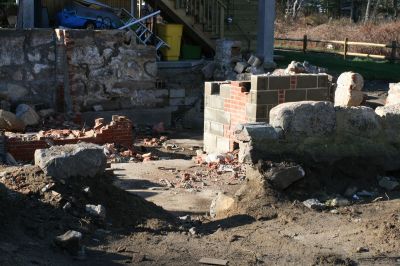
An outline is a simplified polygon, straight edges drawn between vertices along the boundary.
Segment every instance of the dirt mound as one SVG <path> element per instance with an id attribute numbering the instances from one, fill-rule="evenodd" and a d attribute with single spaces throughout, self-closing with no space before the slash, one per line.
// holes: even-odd
<path id="1" fill-rule="evenodd" d="M 379 186 L 377 177 L 386 174 L 367 162 L 354 160 L 344 160 L 331 165 L 323 164 L 303 166 L 305 175 L 293 180 L 292 176 L 282 175 L 275 177 L 275 181 L 271 179 L 271 169 L 277 172 L 296 167 L 301 167 L 293 163 L 287 162 L 280 162 L 278 163 L 261 161 L 253 167 L 248 167 L 246 172 L 247 178 L 246 182 L 232 197 L 234 201 L 233 205 L 224 213 L 228 216 L 232 216 L 238 214 L 247 214 L 252 216 L 257 219 L 271 219 L 281 215 L 285 216 L 294 208 L 306 211 L 306 207 L 300 202 L 310 199 L 318 199 L 323 205 L 324 209 L 330 210 L 335 207 L 346 206 L 357 204 L 368 203 L 379 200 L 400 198 L 400 191 L 387 191 Z M 277 177 L 289 180 L 292 184 L 285 189 L 279 188 L 276 184 Z M 294 172 L 287 172 L 291 175 Z"/>
<path id="2" fill-rule="evenodd" d="M 70 230 L 81 232 L 83 236 L 82 242 L 83 246 L 90 246 L 94 239 L 99 239 L 99 234 L 111 235 L 116 231 L 119 235 L 132 230 L 136 227 L 146 227 L 149 220 L 152 226 L 152 230 L 159 230 L 171 227 L 174 221 L 173 217 L 161 208 L 137 196 L 124 191 L 112 185 L 113 176 L 107 173 L 93 178 L 84 178 L 54 179 L 44 174 L 38 167 L 32 166 L 10 167 L 0 169 L 0 218 L 2 222 L 0 229 L 1 238 L 0 243 L 0 264 L 4 265 L 14 261 L 13 250 L 24 243 L 37 243 L 36 247 L 30 247 L 30 251 L 33 257 L 37 256 L 41 265 L 39 246 L 43 246 L 49 253 L 53 249 L 62 251 L 54 245 L 54 238 Z M 105 218 L 91 214 L 87 210 L 87 204 L 94 205 L 102 205 L 107 213 Z M 19 265 L 29 263 L 25 260 L 31 254 L 20 255 Z"/>

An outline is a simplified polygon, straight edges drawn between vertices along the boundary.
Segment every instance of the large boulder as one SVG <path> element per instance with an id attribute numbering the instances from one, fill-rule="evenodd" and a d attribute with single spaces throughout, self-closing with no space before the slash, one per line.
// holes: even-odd
<path id="1" fill-rule="evenodd" d="M 382 132 L 382 128 L 379 122 L 378 117 L 373 109 L 368 107 L 362 106 L 356 107 L 336 107 L 336 123 L 337 135 L 340 136 L 368 137 L 366 138 L 374 137 L 378 135 Z"/>
<path id="2" fill-rule="evenodd" d="M 16 115 L 19 119 L 23 121 L 25 125 L 35 125 L 39 124 L 40 120 L 40 116 L 37 113 L 34 108 L 29 105 L 25 104 L 19 104 L 16 109 Z"/>
<path id="3" fill-rule="evenodd" d="M 395 142 L 393 141 L 400 142 L 400 103 L 397 104 L 394 104 L 380 107 L 376 108 L 375 112 L 379 117 L 381 124 L 382 125 L 389 140 L 390 141 Z"/>
<path id="4" fill-rule="evenodd" d="M 335 130 L 335 112 L 333 104 L 330 102 L 325 102 L 303 101 L 301 102 L 290 102 L 281 104 L 271 109 L 270 114 L 270 124 L 274 127 L 278 127 L 282 128 L 285 134 L 285 137 L 300 136 L 316 137 L 329 135 Z"/>
<path id="5" fill-rule="evenodd" d="M 18 132 L 24 131 L 25 130 L 25 126 L 24 122 L 19 119 L 16 115 L 10 112 L 2 110 L 0 110 L 0 129 L 3 129 L 7 131 Z"/>
<path id="6" fill-rule="evenodd" d="M 337 81 L 337 87 L 335 93 L 335 97 L 334 102 L 335 106 L 342 106 L 346 107 L 351 106 L 358 106 L 363 102 L 364 95 L 362 91 L 364 84 L 364 79 L 360 74 L 352 72 L 345 72 L 340 75 Z"/>
<path id="7" fill-rule="evenodd" d="M 67 178 L 75 176 L 89 177 L 93 177 L 104 172 L 106 168 L 107 161 L 102 147 L 91 143 L 80 143 L 76 144 L 72 144 L 61 146 L 54 146 L 48 149 L 40 149 L 35 151 L 35 165 L 38 165 L 46 174 L 55 178 Z"/>
<path id="8" fill-rule="evenodd" d="M 386 100 L 386 104 L 384 105 L 390 105 L 399 104 L 400 102 L 400 83 L 392 83 L 388 85 L 390 86 L 389 87 L 388 96 Z"/>

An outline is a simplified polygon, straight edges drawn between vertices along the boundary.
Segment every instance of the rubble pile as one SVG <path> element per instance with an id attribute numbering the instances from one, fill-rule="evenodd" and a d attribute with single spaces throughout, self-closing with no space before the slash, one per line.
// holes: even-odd
<path id="1" fill-rule="evenodd" d="M 70 175 L 56 175 L 52 172 L 45 173 L 47 166 L 38 166 L 8 167 L 0 169 L 0 183 L 1 193 L 0 197 L 5 196 L 10 203 L 6 207 L 2 205 L 1 215 L 5 215 L 13 223 L 3 224 L 9 227 L 10 232 L 16 232 L 16 230 L 27 231 L 39 242 L 45 245 L 52 245 L 82 259 L 85 257 L 85 243 L 96 238 L 99 242 L 114 230 L 121 227 L 134 226 L 144 222 L 148 219 L 158 219 L 166 221 L 172 221 L 171 216 L 155 205 L 137 196 L 121 190 L 112 185 L 113 178 L 101 167 L 94 169 L 95 175 L 88 176 L 87 168 L 80 173 L 75 166 L 61 161 L 57 166 L 60 173 L 70 173 Z M 68 149 L 76 150 L 76 147 L 61 146 L 53 146 L 47 153 L 61 154 Z M 70 163 L 84 159 L 77 153 L 68 153 Z M 86 161 L 98 161 L 98 153 L 85 153 Z M 82 150 L 93 151 L 93 146 L 86 144 L 76 144 Z M 71 168 L 76 168 L 75 173 L 71 174 Z M 19 237 L 13 234 L 13 238 Z"/>

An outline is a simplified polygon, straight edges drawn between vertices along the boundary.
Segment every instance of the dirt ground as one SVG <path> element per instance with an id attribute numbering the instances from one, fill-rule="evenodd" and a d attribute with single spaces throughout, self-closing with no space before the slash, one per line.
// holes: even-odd
<path id="1" fill-rule="evenodd" d="M 217 173 L 206 165 L 198 166 L 191 161 L 176 159 L 137 163 L 114 164 L 106 176 L 92 180 L 88 179 L 69 180 L 64 184 L 43 175 L 39 169 L 32 167 L 3 168 L 1 172 L 1 214 L 0 265 L 199 265 L 198 261 L 204 257 L 229 260 L 229 265 L 400 265 L 400 203 L 398 192 L 386 193 L 376 188 L 381 193 L 364 201 L 353 202 L 350 206 L 327 209 L 319 212 L 307 208 L 300 202 L 308 197 L 324 194 L 333 195 L 335 190 L 343 191 L 341 186 L 333 186 L 335 180 L 323 183 L 315 183 L 316 176 L 312 176 L 288 191 L 287 195 L 266 189 L 260 194 L 254 189 L 249 190 L 249 206 L 253 204 L 261 211 L 235 214 L 222 220 L 212 220 L 207 213 L 211 201 L 219 190 L 231 195 L 246 182 L 238 176 L 232 177 L 231 173 Z M 82 242 L 85 251 L 83 255 L 71 255 L 54 245 L 53 238 L 71 228 L 84 234 Z M 108 212 L 107 221 L 99 221 L 84 214 L 82 207 L 87 202 L 104 204 Z M 375 183 L 365 174 L 376 175 L 368 169 L 351 179 L 338 178 L 347 185 L 357 183 L 361 188 L 373 191 Z M 72 211 L 64 212 L 61 205 L 75 197 Z M 177 152 L 158 147 L 153 149 L 171 157 L 176 156 Z M 189 158 L 194 152 L 189 149 L 180 150 L 180 156 Z M 168 212 L 142 199 L 137 194 L 165 208 Z M 55 183 L 48 191 L 42 192 L 43 185 Z M 91 195 L 84 195 L 82 188 L 91 187 Z M 332 191 L 326 188 L 327 184 L 336 188 Z M 51 190 L 61 194 L 61 201 Z M 330 176 L 337 175 L 336 171 L 331 171 Z M 185 179 L 187 174 L 196 178 Z M 184 141 L 177 146 L 184 146 Z M 318 171 L 313 171 L 322 178 Z"/>

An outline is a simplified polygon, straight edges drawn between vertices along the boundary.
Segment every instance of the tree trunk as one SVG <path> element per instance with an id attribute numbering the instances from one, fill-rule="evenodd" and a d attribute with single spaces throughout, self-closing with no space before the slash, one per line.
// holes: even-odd
<path id="1" fill-rule="evenodd" d="M 381 0 L 377 0 L 375 8 L 374 8 L 372 16 L 373 20 L 375 20 L 378 13 L 379 7 Z"/>
<path id="2" fill-rule="evenodd" d="M 394 10 L 393 14 L 394 20 L 397 20 L 398 12 L 398 0 L 393 0 L 393 6 Z"/>
<path id="3" fill-rule="evenodd" d="M 366 10 L 365 17 L 364 21 L 367 22 L 369 20 L 370 14 L 371 4 L 372 0 L 368 0 Z"/>

